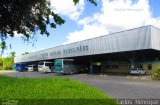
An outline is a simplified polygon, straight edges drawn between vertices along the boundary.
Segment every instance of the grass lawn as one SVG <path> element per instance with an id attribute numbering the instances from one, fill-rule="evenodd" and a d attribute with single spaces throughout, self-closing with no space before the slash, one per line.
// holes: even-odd
<path id="1" fill-rule="evenodd" d="M 73 80 L 66 78 L 14 78 L 10 77 L 0 76 L 0 99 L 3 102 L 9 101 L 18 100 L 18 105 L 26 104 L 30 105 L 31 104 L 36 105 L 40 105 L 47 104 L 45 105 L 51 104 L 60 105 L 116 105 L 116 102 L 114 101 L 108 96 L 99 90 L 96 89 L 86 84 L 82 83 L 78 81 Z"/>

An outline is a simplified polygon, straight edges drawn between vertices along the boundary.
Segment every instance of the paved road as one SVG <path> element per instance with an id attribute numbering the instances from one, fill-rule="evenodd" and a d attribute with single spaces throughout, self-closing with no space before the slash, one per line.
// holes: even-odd
<path id="1" fill-rule="evenodd" d="M 158 81 L 154 81 L 146 79 L 147 80 L 141 79 L 129 78 L 125 76 L 109 76 L 93 75 L 89 75 L 75 74 L 77 75 L 60 76 L 61 77 L 67 77 L 84 82 L 97 88 L 101 90 L 114 98 L 119 99 L 125 99 L 123 98 L 132 99 L 160 99 L 160 82 Z M 53 73 L 50 73 L 46 74 L 35 72 L 0 72 L 0 75 L 6 75 L 14 77 L 28 77 L 32 78 L 47 77 L 54 77 L 58 76 Z"/>
<path id="2" fill-rule="evenodd" d="M 95 87 L 100 89 L 114 98 L 119 99 L 152 99 L 160 99 L 160 82 L 149 80 L 145 80 L 131 79 L 131 78 L 129 79 L 124 77 L 110 76 L 104 76 L 90 75 L 82 76 L 78 75 L 80 76 L 72 76 L 71 78 L 82 81 Z"/>

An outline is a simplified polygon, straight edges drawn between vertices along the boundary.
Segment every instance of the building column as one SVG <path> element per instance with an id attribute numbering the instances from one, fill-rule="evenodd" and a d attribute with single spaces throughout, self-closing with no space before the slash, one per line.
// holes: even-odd
<path id="1" fill-rule="evenodd" d="M 92 64 L 90 64 L 89 73 L 92 74 L 93 74 L 93 69 Z"/>

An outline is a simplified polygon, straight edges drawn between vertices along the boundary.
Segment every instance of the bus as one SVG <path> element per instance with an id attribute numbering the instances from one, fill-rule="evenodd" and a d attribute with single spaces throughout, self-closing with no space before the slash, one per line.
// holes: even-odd
<path id="1" fill-rule="evenodd" d="M 52 72 L 53 70 L 53 62 L 41 61 L 42 62 L 38 62 L 38 71 L 41 72 Z"/>
<path id="2" fill-rule="evenodd" d="M 23 71 L 27 71 L 28 69 L 27 64 L 23 63 L 20 63 L 15 65 L 16 67 L 16 71 L 23 72 Z"/>
<path id="3" fill-rule="evenodd" d="M 28 66 L 28 71 L 33 72 L 34 71 L 38 71 L 38 64 L 31 64 L 29 65 Z"/>
<path id="4" fill-rule="evenodd" d="M 76 64 L 75 60 L 71 59 L 57 59 L 54 61 L 54 65 L 53 70 L 55 73 L 68 74 L 79 73 L 80 71 L 80 66 Z"/>

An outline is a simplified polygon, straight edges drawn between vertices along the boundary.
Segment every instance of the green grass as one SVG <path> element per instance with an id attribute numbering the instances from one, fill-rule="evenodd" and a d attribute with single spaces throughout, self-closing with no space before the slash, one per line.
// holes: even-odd
<path id="1" fill-rule="evenodd" d="M 10 99 L 19 100 L 19 103 L 24 104 L 32 104 L 36 105 L 41 104 L 47 102 L 48 105 L 50 102 L 58 105 L 66 105 L 66 103 L 76 105 L 116 105 L 116 102 L 111 99 L 112 98 L 108 96 L 99 90 L 96 89 L 86 84 L 73 80 L 66 78 L 14 78 L 10 77 L 0 76 L 0 99 Z M 31 103 L 26 103 L 29 102 Z"/>

